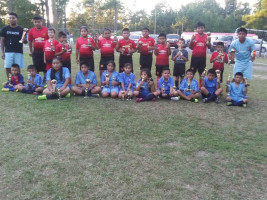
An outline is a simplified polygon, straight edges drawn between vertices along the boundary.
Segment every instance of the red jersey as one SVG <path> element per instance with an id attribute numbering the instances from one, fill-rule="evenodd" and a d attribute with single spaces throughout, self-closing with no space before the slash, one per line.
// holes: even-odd
<path id="1" fill-rule="evenodd" d="M 109 39 L 107 40 L 106 38 L 102 38 L 104 39 L 99 40 L 99 45 L 98 43 L 101 52 L 101 56 L 113 56 L 114 54 L 114 50 L 116 46 L 116 44 L 113 39 Z"/>
<path id="2" fill-rule="evenodd" d="M 220 58 L 215 60 L 213 63 L 213 69 L 218 70 L 224 70 L 224 62 L 222 58 L 222 56 L 220 56 Z M 217 57 L 219 54 L 218 52 L 214 52 L 211 57 L 210 60 L 210 61 Z M 224 52 L 223 51 L 224 59 L 228 64 L 228 57 L 226 53 Z"/>
<path id="3" fill-rule="evenodd" d="M 124 50 L 123 56 L 124 55 L 128 55 L 129 50 L 136 50 L 136 45 L 134 41 L 129 39 L 128 41 L 127 41 L 123 39 L 122 38 L 119 42 L 119 48 L 125 49 Z M 131 54 L 132 56 L 132 53 Z"/>
<path id="4" fill-rule="evenodd" d="M 207 46 L 206 45 L 207 40 L 207 36 L 208 35 L 204 34 L 201 36 L 198 34 L 196 34 L 195 42 L 194 40 L 193 43 L 192 57 L 206 57 L 206 50 Z"/>
<path id="5" fill-rule="evenodd" d="M 156 65 L 169 65 L 169 56 L 167 46 L 167 44 L 161 45 L 163 44 L 158 44 L 157 47 L 159 53 L 158 54 L 156 57 Z"/>
<path id="6" fill-rule="evenodd" d="M 55 39 L 53 39 L 51 43 L 50 39 L 49 39 L 45 41 L 43 51 L 44 51 L 45 59 L 49 61 L 51 61 L 55 56 L 55 49 L 58 43 L 59 42 Z"/>
<path id="7" fill-rule="evenodd" d="M 152 37 L 145 38 L 143 37 L 138 40 L 138 45 L 140 41 L 143 42 L 141 49 L 141 52 L 140 53 L 145 55 L 150 54 L 154 53 L 153 52 L 153 50 L 148 50 L 148 46 L 150 46 L 154 47 L 155 41 Z"/>
<path id="8" fill-rule="evenodd" d="M 62 61 L 70 61 L 71 57 L 71 49 L 69 45 L 70 44 L 65 44 L 65 47 L 64 47 L 67 51 L 61 55 Z M 63 44 L 62 43 L 58 43 L 56 47 L 56 53 L 58 53 L 62 52 L 63 48 Z"/>
<path id="9" fill-rule="evenodd" d="M 91 43 L 92 48 L 93 47 L 96 48 L 96 46 L 95 42 L 93 38 L 85 38 L 81 37 L 77 39 L 76 44 L 76 49 L 79 50 L 80 56 L 80 58 L 88 58 L 93 57 L 93 50 L 89 47 L 88 42 L 89 39 Z"/>
<path id="10" fill-rule="evenodd" d="M 48 34 L 48 28 L 43 26 L 40 30 L 39 30 L 34 27 L 30 29 L 28 36 L 28 40 L 32 42 L 33 42 L 33 44 L 34 50 L 39 51 L 43 51 L 44 46 L 45 42 L 45 41 L 49 39 Z"/>

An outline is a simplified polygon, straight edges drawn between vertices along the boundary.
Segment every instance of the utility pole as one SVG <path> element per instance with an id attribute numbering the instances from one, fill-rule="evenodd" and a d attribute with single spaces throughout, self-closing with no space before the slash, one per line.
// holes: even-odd
<path id="1" fill-rule="evenodd" d="M 155 13 L 154 26 L 154 34 L 156 34 L 156 29 L 157 23 L 156 19 L 157 15 L 157 3 L 155 6 Z"/>
<path id="2" fill-rule="evenodd" d="M 13 12 L 13 0 L 9 0 L 9 12 Z"/>
<path id="3" fill-rule="evenodd" d="M 53 20 L 53 26 L 57 33 L 58 29 L 58 24 L 57 15 L 56 4 L 56 0 L 52 0 L 52 6 Z"/>

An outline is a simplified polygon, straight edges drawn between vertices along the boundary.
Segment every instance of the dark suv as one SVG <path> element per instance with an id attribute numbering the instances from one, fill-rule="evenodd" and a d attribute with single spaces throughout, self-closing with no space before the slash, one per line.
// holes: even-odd
<path id="1" fill-rule="evenodd" d="M 213 50 L 217 50 L 216 49 L 217 42 L 224 42 L 224 51 L 227 52 L 228 52 L 228 50 L 233 40 L 233 36 L 222 36 L 218 37 L 214 42 L 213 40 L 212 45 L 210 51 L 213 52 L 215 51 Z"/>

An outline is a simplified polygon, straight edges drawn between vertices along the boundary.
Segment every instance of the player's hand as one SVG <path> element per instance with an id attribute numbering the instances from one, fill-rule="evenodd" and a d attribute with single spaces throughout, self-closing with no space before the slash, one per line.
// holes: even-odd
<path id="1" fill-rule="evenodd" d="M 32 52 L 29 52 L 29 56 L 32 57 Z"/>
<path id="2" fill-rule="evenodd" d="M 150 85 L 148 86 L 152 86 L 154 82 L 152 81 L 154 80 L 149 80 L 148 84 Z"/>
<path id="3" fill-rule="evenodd" d="M 191 41 L 195 40 L 196 37 L 195 33 L 194 33 L 191 38 Z"/>
<path id="4" fill-rule="evenodd" d="M 2 53 L 2 56 L 1 56 L 3 60 L 5 59 L 5 55 L 6 54 Z"/>
<path id="5" fill-rule="evenodd" d="M 255 60 L 255 56 L 252 56 L 251 59 L 252 62 L 256 61 Z"/>
<path id="6" fill-rule="evenodd" d="M 186 88 L 186 89 L 183 90 L 186 92 L 190 91 Z"/>
<path id="7" fill-rule="evenodd" d="M 112 85 L 114 86 L 118 83 L 116 81 L 112 81 Z"/>

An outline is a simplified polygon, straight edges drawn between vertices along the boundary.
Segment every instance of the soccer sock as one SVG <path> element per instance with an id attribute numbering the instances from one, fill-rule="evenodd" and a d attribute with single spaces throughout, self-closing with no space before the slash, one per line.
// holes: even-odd
<path id="1" fill-rule="evenodd" d="M 144 101 L 149 101 L 153 99 L 154 97 L 155 99 L 155 95 L 154 94 L 150 94 L 148 95 L 141 100 Z"/>
<path id="2" fill-rule="evenodd" d="M 175 85 L 178 89 L 178 80 L 175 80 Z"/>
<path id="3" fill-rule="evenodd" d="M 216 99 L 217 97 L 218 96 L 214 93 L 215 94 L 211 94 L 210 97 L 207 98 L 207 101 L 211 101 Z"/>

